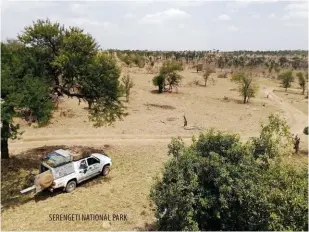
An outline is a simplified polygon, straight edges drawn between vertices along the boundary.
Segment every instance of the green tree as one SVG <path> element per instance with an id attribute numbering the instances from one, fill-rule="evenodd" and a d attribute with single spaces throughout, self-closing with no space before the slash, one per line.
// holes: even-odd
<path id="1" fill-rule="evenodd" d="M 212 73 L 215 73 L 215 69 L 212 67 L 208 65 L 205 67 L 205 69 L 203 74 L 203 78 L 205 82 L 205 88 L 207 84 L 207 82 L 209 78 Z"/>
<path id="2" fill-rule="evenodd" d="M 239 85 L 238 86 L 238 90 L 241 95 L 244 98 L 243 103 L 248 103 L 250 98 L 255 96 L 256 93 L 258 89 L 258 85 L 254 82 L 254 77 L 252 72 L 250 71 L 241 71 L 234 73 L 231 80 Z"/>
<path id="3" fill-rule="evenodd" d="M 177 72 L 183 70 L 183 68 L 182 64 L 177 61 L 172 60 L 174 61 L 165 61 L 160 69 L 160 71 L 159 75 L 155 76 L 153 79 L 153 84 L 159 88 L 159 93 L 161 93 L 165 90 L 165 86 L 169 84 L 169 91 L 172 91 L 172 88 L 175 87 L 177 88 L 182 78 L 182 76 Z"/>
<path id="4" fill-rule="evenodd" d="M 284 155 L 291 154 L 293 141 L 292 140 L 292 135 L 287 124 L 285 120 L 281 119 L 277 114 L 271 114 L 268 119 L 269 119 L 268 124 L 261 123 L 261 132 L 259 137 L 252 138 L 251 142 L 253 143 L 253 156 L 257 159 L 261 160 L 268 165 L 268 160 L 280 159 Z"/>
<path id="5" fill-rule="evenodd" d="M 45 70 L 39 68 L 32 65 L 33 58 L 28 49 L 18 43 L 18 45 L 9 43 L 8 44 L 2 43 L 1 48 L 2 59 L 1 60 L 1 140 L 1 157 L 5 159 L 9 157 L 8 139 L 16 139 L 23 133 L 19 131 L 19 125 L 13 122 L 14 117 L 19 117 L 25 119 L 30 123 L 37 122 L 40 126 L 46 124 L 51 117 L 51 112 L 53 109 L 53 105 L 49 95 L 49 87 L 48 83 L 44 78 Z"/>
<path id="6" fill-rule="evenodd" d="M 165 76 L 161 73 L 158 74 L 158 75 L 154 77 L 152 81 L 153 81 L 153 85 L 158 86 L 158 92 L 161 93 L 162 93 L 165 88 Z"/>
<path id="7" fill-rule="evenodd" d="M 131 89 L 134 85 L 134 84 L 129 74 L 126 75 L 122 77 L 123 86 L 126 97 L 126 101 L 129 102 L 130 91 Z"/>
<path id="8" fill-rule="evenodd" d="M 305 168 L 296 168 L 290 165 L 285 165 L 280 162 L 274 162 L 267 166 L 263 166 L 255 157 L 252 152 L 252 145 L 248 143 L 242 143 L 237 135 L 231 135 L 211 130 L 202 135 L 188 147 L 183 146 L 179 141 L 174 140 L 169 147 L 169 153 L 176 154 L 165 165 L 162 177 L 157 179 L 150 192 L 150 197 L 156 205 L 157 230 L 200 230 L 204 231 L 209 230 L 236 230 L 240 231 L 247 230 L 308 230 L 308 206 L 307 201 L 308 193 L 307 172 Z"/>
<path id="9" fill-rule="evenodd" d="M 288 88 L 291 87 L 291 83 L 294 79 L 293 74 L 292 76 L 292 71 L 287 71 L 285 72 L 284 72 L 280 74 L 279 75 L 278 77 L 281 81 L 282 86 L 286 89 L 285 90 L 286 92 Z"/>
<path id="10" fill-rule="evenodd" d="M 305 94 L 306 84 L 306 80 L 302 72 L 299 72 L 295 75 L 298 77 L 298 81 L 300 86 L 301 87 L 303 92 L 302 91 L 303 96 Z"/>
<path id="11" fill-rule="evenodd" d="M 48 20 L 39 20 L 32 25 L 25 28 L 23 32 L 18 36 L 18 42 L 13 45 L 9 43 L 3 44 L 1 48 L 3 56 L 1 60 L 3 82 L 8 83 L 1 86 L 2 94 L 2 107 L 5 111 L 7 116 L 1 119 L 2 125 L 2 134 L 6 135 L 2 139 L 2 157 L 7 159 L 8 155 L 7 141 L 10 137 L 14 140 L 18 126 L 14 126 L 12 122 L 13 116 L 22 117 L 19 112 L 21 106 L 23 112 L 27 112 L 41 124 L 47 123 L 51 115 L 53 108 L 49 95 L 55 93 L 59 95 L 65 95 L 87 101 L 91 109 L 89 112 L 89 118 L 94 122 L 94 126 L 101 126 L 105 124 L 110 124 L 126 115 L 125 108 L 119 99 L 121 95 L 121 90 L 119 81 L 120 71 L 112 57 L 103 53 L 99 53 L 99 47 L 93 37 L 89 34 L 84 33 L 82 29 L 71 27 L 68 30 L 58 23 L 53 23 Z M 80 90 L 77 92 L 72 91 L 73 86 L 80 86 Z M 14 88 L 11 83 L 19 83 Z M 38 90 L 34 93 L 30 91 Z M 23 86 L 27 86 L 27 90 Z"/>

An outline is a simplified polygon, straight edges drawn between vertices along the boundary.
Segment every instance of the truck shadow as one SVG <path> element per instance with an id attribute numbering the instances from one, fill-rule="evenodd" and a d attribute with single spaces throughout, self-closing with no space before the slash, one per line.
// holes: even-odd
<path id="1" fill-rule="evenodd" d="M 19 154 L 12 156 L 7 160 L 1 160 L 1 200 L 2 210 L 9 208 L 13 208 L 26 203 L 32 200 L 36 202 L 48 199 L 57 195 L 63 193 L 62 189 L 57 189 L 53 192 L 47 191 L 43 191 L 35 195 L 34 193 L 25 194 L 21 194 L 20 191 L 24 189 L 33 185 L 33 179 L 35 175 L 39 173 L 40 159 L 45 155 L 55 150 L 60 149 L 70 149 L 72 148 L 64 145 L 58 145 L 56 146 L 45 146 L 28 150 Z M 88 180 L 83 183 L 78 185 L 78 187 L 88 187 L 94 185 L 99 184 L 110 181 L 110 177 L 99 177 L 95 177 Z M 88 152 L 103 152 L 103 148 L 79 147 L 75 146 L 74 148 L 77 148 L 85 150 Z M 104 151 L 105 149 L 108 147 L 104 147 Z"/>

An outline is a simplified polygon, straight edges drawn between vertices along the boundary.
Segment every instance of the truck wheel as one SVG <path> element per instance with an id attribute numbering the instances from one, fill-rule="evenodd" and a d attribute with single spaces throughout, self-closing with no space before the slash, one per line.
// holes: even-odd
<path id="1" fill-rule="evenodd" d="M 68 194 L 69 193 L 75 190 L 76 186 L 76 181 L 74 180 L 72 180 L 68 182 L 66 187 L 65 190 Z"/>
<path id="2" fill-rule="evenodd" d="M 105 165 L 102 170 L 101 175 L 103 176 L 107 176 L 109 173 L 110 169 L 110 165 Z"/>

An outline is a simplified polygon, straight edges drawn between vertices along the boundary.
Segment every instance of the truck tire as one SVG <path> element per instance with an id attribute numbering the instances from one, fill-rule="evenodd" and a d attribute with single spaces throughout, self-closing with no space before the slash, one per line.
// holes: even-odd
<path id="1" fill-rule="evenodd" d="M 42 189 L 45 189 L 51 186 L 54 180 L 53 175 L 49 172 L 45 172 L 47 173 L 42 173 L 39 177 L 39 178 L 38 182 Z"/>
<path id="2" fill-rule="evenodd" d="M 69 193 L 75 190 L 76 188 L 76 184 L 77 184 L 75 180 L 72 180 L 68 182 L 65 189 L 66 192 Z"/>
<path id="3" fill-rule="evenodd" d="M 103 176 L 107 176 L 109 173 L 110 169 L 110 165 L 108 164 L 104 166 L 101 172 L 102 177 Z"/>

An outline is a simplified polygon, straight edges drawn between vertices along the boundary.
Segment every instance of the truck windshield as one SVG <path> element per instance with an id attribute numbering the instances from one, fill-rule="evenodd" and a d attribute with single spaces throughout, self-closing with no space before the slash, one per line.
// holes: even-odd
<path id="1" fill-rule="evenodd" d="M 61 155 L 55 152 L 54 152 L 50 154 L 49 154 L 42 159 L 42 162 L 46 163 L 49 166 L 53 168 L 60 166 L 69 162 L 71 161 L 68 158 Z"/>

